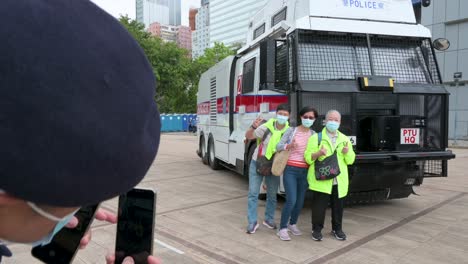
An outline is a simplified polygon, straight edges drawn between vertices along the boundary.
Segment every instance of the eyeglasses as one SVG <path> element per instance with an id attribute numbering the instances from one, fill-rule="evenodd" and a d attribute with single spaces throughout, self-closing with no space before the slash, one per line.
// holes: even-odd
<path id="1" fill-rule="evenodd" d="M 311 116 L 302 116 L 302 120 L 303 119 L 315 120 L 315 117 Z"/>

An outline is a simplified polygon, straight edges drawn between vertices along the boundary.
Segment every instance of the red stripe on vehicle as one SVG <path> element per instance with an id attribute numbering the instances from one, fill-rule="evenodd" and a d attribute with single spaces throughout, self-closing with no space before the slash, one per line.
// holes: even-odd
<path id="1" fill-rule="evenodd" d="M 235 113 L 239 112 L 239 106 L 245 106 L 246 110 L 246 113 L 260 112 L 260 105 L 264 103 L 269 103 L 269 110 L 274 111 L 281 104 L 288 103 L 288 96 L 284 95 L 256 95 L 252 96 L 248 95 L 243 96 L 236 96 L 236 106 Z M 217 113 L 229 113 L 229 97 L 223 97 L 221 98 L 217 98 Z M 210 114 L 210 102 L 209 101 L 198 104 L 197 111 L 197 115 L 206 115 Z"/>

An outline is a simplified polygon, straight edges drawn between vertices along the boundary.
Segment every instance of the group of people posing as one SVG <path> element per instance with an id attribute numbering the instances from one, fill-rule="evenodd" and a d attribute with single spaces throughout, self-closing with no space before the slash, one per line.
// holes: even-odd
<path id="1" fill-rule="evenodd" d="M 299 125 L 295 127 L 289 127 L 290 111 L 288 105 L 280 105 L 277 109 L 275 118 L 271 118 L 266 122 L 261 117 L 256 119 L 246 133 L 246 138 L 252 140 L 257 139 L 257 145 L 250 164 L 249 173 L 248 218 L 247 234 L 254 234 L 260 225 L 257 216 L 258 197 L 263 179 L 265 179 L 267 198 L 263 225 L 270 229 L 277 229 L 274 216 L 276 207 L 276 199 L 281 177 L 273 175 L 264 176 L 257 173 L 257 157 L 264 156 L 268 159 L 273 159 L 275 153 L 286 150 L 290 152 L 282 177 L 284 188 L 286 195 L 286 200 L 282 209 L 280 224 L 277 235 L 283 241 L 291 240 L 290 234 L 297 236 L 302 235 L 297 223 L 304 204 L 307 189 L 312 190 L 312 240 L 319 241 L 323 240 L 322 230 L 324 226 L 326 209 L 330 203 L 331 211 L 331 233 L 337 240 L 346 240 L 346 235 L 343 231 L 342 224 L 344 199 L 347 195 L 349 183 L 347 166 L 353 164 L 355 159 L 355 154 L 348 137 L 339 131 L 341 120 L 341 114 L 335 110 L 328 111 L 325 117 L 325 127 L 318 133 L 311 128 L 318 116 L 317 110 L 312 107 L 303 107 L 299 113 Z M 335 150 L 340 173 L 332 179 L 317 179 L 315 172 L 315 162 L 320 162 L 334 154 Z"/>

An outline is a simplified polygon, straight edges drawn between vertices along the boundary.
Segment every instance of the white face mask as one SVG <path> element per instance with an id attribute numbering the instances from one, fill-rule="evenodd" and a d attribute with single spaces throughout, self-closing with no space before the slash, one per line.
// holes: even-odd
<path id="1" fill-rule="evenodd" d="M 43 210 L 33 203 L 31 202 L 27 202 L 28 206 L 30 206 L 33 211 L 34 211 L 43 217 L 48 219 L 51 221 L 57 222 L 57 223 L 54 228 L 53 231 L 48 234 L 41 239 L 37 241 L 29 243 L 32 247 L 39 246 L 43 246 L 49 244 L 52 240 L 55 235 L 64 227 L 68 224 L 74 215 L 78 210 L 77 210 L 62 218 L 59 218 Z"/>
<path id="2" fill-rule="evenodd" d="M 287 116 L 282 115 L 278 114 L 277 113 L 276 119 L 277 117 L 277 122 L 281 125 L 287 124 L 285 123 L 288 121 L 289 117 Z"/>
<path id="3" fill-rule="evenodd" d="M 57 223 L 54 228 L 53 231 L 48 234 L 41 239 L 37 241 L 29 243 L 28 244 L 34 247 L 36 246 L 49 244 L 53 238 L 64 226 L 68 224 L 74 215 L 78 210 L 77 210 L 66 216 L 62 218 L 59 218 L 47 212 L 46 212 L 33 203 L 31 202 L 27 202 L 28 206 L 34 211 L 43 217 Z M 3 239 L 1 240 L 4 242 L 16 243 L 17 242 L 10 241 Z M 0 194 L 2 194 L 6 192 L 0 189 Z"/>

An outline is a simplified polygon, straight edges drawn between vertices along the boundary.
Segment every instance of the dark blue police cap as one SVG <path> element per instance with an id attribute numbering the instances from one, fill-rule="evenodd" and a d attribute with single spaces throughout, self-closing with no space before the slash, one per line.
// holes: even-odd
<path id="1" fill-rule="evenodd" d="M 136 186 L 146 174 L 156 155 L 160 137 L 160 122 L 158 110 L 154 101 L 156 85 L 152 69 L 139 45 L 121 25 L 117 20 L 87 0 L 3 0 L 0 9 L 0 131 L 0 188 L 12 195 L 36 203 L 59 206 L 78 206 L 92 204 L 118 195 Z"/>

